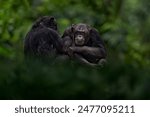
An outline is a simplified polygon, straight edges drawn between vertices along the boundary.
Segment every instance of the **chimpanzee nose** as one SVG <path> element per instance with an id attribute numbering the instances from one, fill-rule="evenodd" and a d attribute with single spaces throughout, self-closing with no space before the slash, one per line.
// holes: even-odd
<path id="1" fill-rule="evenodd" d="M 83 38 L 82 35 L 78 35 L 78 39 L 81 40 Z"/>

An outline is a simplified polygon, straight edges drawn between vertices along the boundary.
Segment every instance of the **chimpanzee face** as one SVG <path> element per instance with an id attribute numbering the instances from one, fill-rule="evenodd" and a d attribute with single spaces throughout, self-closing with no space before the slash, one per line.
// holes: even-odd
<path id="1" fill-rule="evenodd" d="M 85 38 L 84 34 L 85 36 L 84 32 L 76 32 L 75 35 L 74 39 L 75 45 L 80 46 L 84 45 L 85 43 Z"/>
<path id="2" fill-rule="evenodd" d="M 74 39 L 75 45 L 80 46 L 86 45 L 85 44 L 89 39 L 89 30 L 87 26 L 88 25 L 82 24 L 78 24 L 74 26 Z"/>

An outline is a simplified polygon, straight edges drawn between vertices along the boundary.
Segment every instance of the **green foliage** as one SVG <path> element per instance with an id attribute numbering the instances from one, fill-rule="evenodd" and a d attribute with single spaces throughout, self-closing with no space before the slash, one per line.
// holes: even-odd
<path id="1" fill-rule="evenodd" d="M 149 0 L 125 0 L 127 1 L 119 0 L 70 0 L 21 0 L 0 0 L 0 90 L 1 94 L 0 99 L 150 99 L 149 87 L 150 79 L 149 75 L 150 67 L 150 35 L 149 31 L 150 27 L 150 17 L 149 13 L 150 9 L 150 5 Z M 51 59 L 46 64 L 38 61 L 32 61 L 28 62 L 24 61 L 23 50 L 23 41 L 26 34 L 34 21 L 39 17 L 45 15 L 52 15 L 56 17 L 58 23 L 60 35 L 62 34 L 65 28 L 72 24 L 81 22 L 86 23 L 98 29 L 106 45 L 108 56 L 108 64 L 103 68 L 93 68 L 85 66 L 81 66 L 80 64 L 72 62 L 57 62 Z"/>

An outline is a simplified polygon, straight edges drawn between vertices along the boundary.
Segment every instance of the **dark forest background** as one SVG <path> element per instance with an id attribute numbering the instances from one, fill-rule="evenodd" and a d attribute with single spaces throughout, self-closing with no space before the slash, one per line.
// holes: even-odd
<path id="1" fill-rule="evenodd" d="M 150 99 L 150 27 L 150 4 L 149 0 L 0 0 L 0 99 Z M 26 34 L 31 27 L 33 22 L 39 17 L 46 15 L 52 15 L 56 17 L 58 24 L 60 35 L 70 25 L 74 23 L 79 23 L 81 22 L 86 23 L 98 29 L 107 49 L 108 56 L 107 57 L 107 63 L 103 68 L 97 67 L 96 68 L 90 67 L 73 62 L 60 62 L 50 59 L 44 62 L 40 62 L 34 60 L 29 63 L 25 63 L 23 52 L 23 41 Z"/>

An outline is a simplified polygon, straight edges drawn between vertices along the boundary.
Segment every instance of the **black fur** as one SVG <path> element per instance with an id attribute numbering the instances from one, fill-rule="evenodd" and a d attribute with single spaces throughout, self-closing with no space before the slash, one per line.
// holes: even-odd
<path id="1" fill-rule="evenodd" d="M 52 56 L 56 54 L 57 52 L 61 52 L 62 50 L 62 46 L 61 39 L 57 31 L 57 24 L 54 17 L 45 16 L 43 17 L 38 19 L 33 25 L 31 29 L 27 34 L 25 38 L 24 45 L 24 52 L 25 56 L 40 56 L 38 57 Z"/>
<path id="2" fill-rule="evenodd" d="M 99 63 L 101 59 L 106 59 L 106 50 L 104 46 L 104 44 L 98 32 L 99 31 L 95 31 L 97 30 L 85 24 L 80 23 L 80 24 L 73 25 L 66 29 L 64 32 L 63 37 L 62 35 L 63 41 L 63 49 L 66 53 L 67 54 L 72 57 L 73 55 L 73 59 L 76 55 L 77 57 L 78 58 L 85 63 L 92 65 L 95 65 Z M 74 35 L 76 34 L 76 30 L 78 30 L 78 27 L 82 28 L 83 31 L 85 27 L 87 29 L 85 29 L 89 36 L 87 39 L 87 37 L 85 38 L 86 40 L 85 44 L 81 47 L 82 46 L 78 47 L 74 46 L 75 45 L 74 42 Z M 88 32 L 87 31 L 88 29 Z"/>

